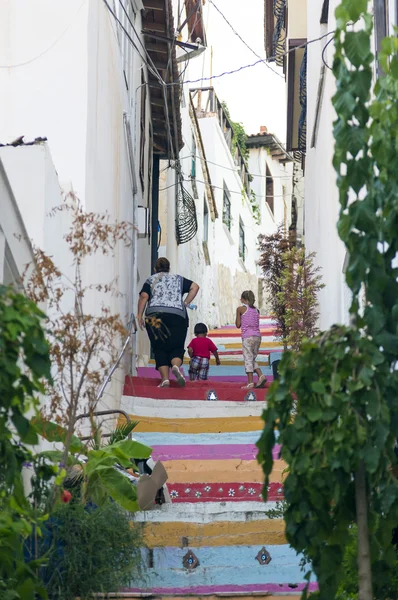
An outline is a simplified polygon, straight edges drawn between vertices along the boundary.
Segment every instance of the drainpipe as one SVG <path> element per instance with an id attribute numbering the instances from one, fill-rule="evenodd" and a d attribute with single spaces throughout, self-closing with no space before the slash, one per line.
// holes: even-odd
<path id="1" fill-rule="evenodd" d="M 152 196 L 151 219 L 151 273 L 153 273 L 155 264 L 158 257 L 158 234 L 159 212 L 159 182 L 160 168 L 159 170 L 160 160 L 159 155 L 153 154 L 152 181 Z"/>

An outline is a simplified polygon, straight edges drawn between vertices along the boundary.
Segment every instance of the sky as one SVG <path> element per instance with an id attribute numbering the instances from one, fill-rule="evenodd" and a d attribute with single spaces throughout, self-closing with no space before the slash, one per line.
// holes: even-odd
<path id="1" fill-rule="evenodd" d="M 210 77 L 210 46 L 213 51 L 213 76 L 253 63 L 259 60 L 242 42 L 234 33 L 218 12 L 214 5 L 222 12 L 234 28 L 245 41 L 261 58 L 265 58 L 264 39 L 264 0 L 213 0 L 214 4 L 206 0 L 204 7 L 204 14 L 208 47 L 202 56 L 192 59 L 189 71 L 189 78 L 195 79 L 204 73 L 204 77 Z M 271 71 L 263 62 L 255 66 L 236 73 L 213 79 L 212 84 L 219 99 L 226 102 L 233 120 L 243 123 L 247 134 L 258 133 L 261 125 L 265 125 L 271 133 L 276 134 L 284 143 L 286 132 L 286 88 L 282 70 L 271 63 L 270 66 L 280 74 L 279 76 Z M 204 81 L 203 86 L 210 85 L 210 81 Z"/>

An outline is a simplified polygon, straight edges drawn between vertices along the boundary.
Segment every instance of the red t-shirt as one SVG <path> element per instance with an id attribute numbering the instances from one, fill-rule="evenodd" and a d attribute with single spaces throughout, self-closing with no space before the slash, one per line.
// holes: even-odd
<path id="1" fill-rule="evenodd" d="M 211 339 L 207 337 L 197 337 L 192 340 L 188 346 L 188 348 L 192 348 L 193 352 L 193 356 L 197 357 L 210 358 L 210 352 L 214 352 L 217 351 L 217 346 L 213 343 Z"/>

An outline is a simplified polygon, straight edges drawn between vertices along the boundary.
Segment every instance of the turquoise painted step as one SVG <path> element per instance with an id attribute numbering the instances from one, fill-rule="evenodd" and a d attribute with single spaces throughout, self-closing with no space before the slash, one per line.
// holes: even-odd
<path id="1" fill-rule="evenodd" d="M 143 550 L 143 557 L 146 562 L 145 576 L 140 581 L 134 580 L 134 587 L 186 588 L 188 593 L 190 587 L 199 586 L 247 585 L 270 584 L 298 584 L 304 582 L 304 573 L 300 567 L 301 556 L 296 554 L 288 545 L 272 546 L 265 546 L 272 560 L 266 565 L 261 565 L 256 558 L 263 545 L 247 546 L 184 548 L 167 547 L 153 549 L 151 557 L 148 550 Z M 192 551 L 199 561 L 199 566 L 191 571 L 183 567 L 183 559 L 188 550 Z M 150 563 L 154 566 L 149 568 Z"/>
<path id="2" fill-rule="evenodd" d="M 134 439 L 150 446 L 175 445 L 201 445 L 254 444 L 258 441 L 261 435 L 262 431 L 258 431 L 229 433 L 224 433 L 208 434 L 204 433 L 194 434 L 186 434 L 164 433 L 157 432 L 147 433 L 133 432 Z"/>

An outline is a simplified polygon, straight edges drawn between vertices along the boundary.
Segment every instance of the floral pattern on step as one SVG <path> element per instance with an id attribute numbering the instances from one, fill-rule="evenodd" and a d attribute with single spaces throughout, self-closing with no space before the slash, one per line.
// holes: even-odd
<path id="1" fill-rule="evenodd" d="M 219 487 L 215 484 L 203 483 L 184 484 L 170 483 L 168 485 L 172 502 L 195 502 L 240 501 L 252 501 L 263 502 L 262 493 L 263 484 L 259 483 L 249 483 L 245 484 L 239 483 L 226 483 Z M 268 487 L 268 501 L 275 501 L 283 499 L 283 487 L 279 482 L 271 483 Z"/>

